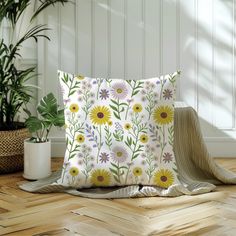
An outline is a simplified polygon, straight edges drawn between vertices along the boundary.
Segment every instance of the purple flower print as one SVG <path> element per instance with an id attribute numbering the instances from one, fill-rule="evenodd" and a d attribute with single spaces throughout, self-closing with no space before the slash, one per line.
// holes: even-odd
<path id="1" fill-rule="evenodd" d="M 105 164 L 108 160 L 109 162 L 109 154 L 108 154 L 104 152 L 102 152 L 99 157 L 100 157 L 100 162 L 103 163 L 104 162 Z"/>
<path id="2" fill-rule="evenodd" d="M 171 153 L 167 152 L 165 153 L 164 153 L 163 157 L 163 161 L 166 163 L 170 163 L 173 159 L 173 157 Z"/>
<path id="3" fill-rule="evenodd" d="M 108 97 L 109 99 L 109 91 L 105 89 L 101 89 L 100 93 L 100 97 L 103 101 L 103 98 L 105 101 Z"/>
<path id="4" fill-rule="evenodd" d="M 173 94 L 172 95 L 172 90 L 168 89 L 165 89 L 163 92 L 163 97 L 166 99 L 164 100 L 172 98 Z"/>

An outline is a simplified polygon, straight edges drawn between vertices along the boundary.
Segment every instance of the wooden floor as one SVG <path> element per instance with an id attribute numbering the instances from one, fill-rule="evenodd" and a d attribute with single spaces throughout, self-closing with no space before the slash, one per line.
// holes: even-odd
<path id="1" fill-rule="evenodd" d="M 175 198 L 163 198 L 159 197 L 132 199 L 104 200 L 95 200 L 77 197 L 62 193 L 50 194 L 34 194 L 25 192 L 18 189 L 17 185 L 24 180 L 21 173 L 0 176 L 0 235 L 55 235 L 59 236 L 64 235 L 88 235 L 94 236 L 125 235 L 209 235 L 236 235 L 236 186 L 220 186 L 213 192 L 196 196 L 183 196 Z M 236 172 L 236 159 L 218 159 L 217 162 L 230 169 Z M 53 159 L 53 170 L 57 169 L 61 165 L 62 159 Z"/>

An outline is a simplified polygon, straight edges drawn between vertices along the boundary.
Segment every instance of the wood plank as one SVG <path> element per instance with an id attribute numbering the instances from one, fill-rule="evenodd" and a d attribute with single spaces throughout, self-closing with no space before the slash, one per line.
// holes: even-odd
<path id="1" fill-rule="evenodd" d="M 236 202 L 236 185 L 225 185 L 217 186 L 216 191 L 200 195 L 192 196 L 182 196 L 174 198 L 166 197 L 135 198 L 129 199 L 91 199 L 83 198 L 62 193 L 40 194 L 27 193 L 21 190 L 16 186 L 24 180 L 21 172 L 12 174 L 0 176 L 0 235 L 57 235 L 61 236 L 74 235 L 126 235 L 130 236 L 135 235 L 205 235 L 235 235 L 236 229 L 236 212 L 235 208 Z M 236 172 L 236 159 L 222 158 L 216 159 L 217 163 Z M 53 170 L 59 169 L 63 161 L 63 158 L 53 158 Z"/>

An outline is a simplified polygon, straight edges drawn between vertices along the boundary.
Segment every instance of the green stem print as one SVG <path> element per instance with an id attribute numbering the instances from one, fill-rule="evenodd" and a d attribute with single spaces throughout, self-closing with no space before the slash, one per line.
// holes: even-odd
<path id="1" fill-rule="evenodd" d="M 105 134 L 105 141 L 106 145 L 110 148 L 108 149 L 111 150 L 112 142 L 112 133 L 110 131 L 109 126 L 105 126 L 104 128 L 106 136 Z"/>
<path id="2" fill-rule="evenodd" d="M 169 127 L 168 130 L 168 142 L 173 148 L 174 142 L 174 126 L 173 125 Z"/>
<path id="3" fill-rule="evenodd" d="M 140 144 L 139 142 L 140 134 L 143 133 L 147 133 L 147 124 L 142 123 L 142 119 L 140 118 L 138 113 L 134 113 L 136 114 L 133 114 L 131 120 L 133 124 L 131 131 L 129 131 L 129 135 L 131 136 L 127 136 L 127 138 L 125 142 L 126 146 L 130 149 L 132 153 L 131 158 L 131 162 L 139 156 L 140 152 L 144 151 L 143 150 L 144 145 Z M 127 180 L 130 169 L 130 165 L 129 167 L 126 174 L 125 183 L 127 183 Z"/>
<path id="4" fill-rule="evenodd" d="M 121 102 L 121 104 L 119 99 L 113 100 L 115 99 L 110 99 L 112 103 L 112 104 L 109 105 L 113 111 L 114 116 L 118 119 L 121 120 L 121 113 L 125 111 L 125 107 L 129 105 L 128 104 L 123 102 Z"/>
<path id="5" fill-rule="evenodd" d="M 64 162 L 62 169 L 62 182 L 63 184 L 64 180 L 67 168 L 69 166 L 69 162 L 65 163 Z"/>
<path id="6" fill-rule="evenodd" d="M 160 164 L 162 161 L 163 153 L 164 149 L 167 144 L 165 141 L 165 127 L 163 124 L 162 129 L 160 127 L 159 129 L 162 135 L 162 139 L 160 135 L 159 137 L 159 141 L 161 150 L 160 159 Z"/>
<path id="7" fill-rule="evenodd" d="M 131 161 L 132 161 L 136 158 L 137 158 L 140 152 L 144 150 L 141 149 L 145 146 L 140 144 L 139 143 L 139 138 L 141 133 L 147 133 L 147 124 L 142 123 L 142 119 L 140 118 L 138 113 L 134 113 L 136 114 L 133 114 L 131 120 L 133 124 L 133 125 L 130 131 L 129 130 L 130 137 L 128 136 L 125 142 L 125 143 L 129 148 L 132 152 Z"/>
<path id="8" fill-rule="evenodd" d="M 98 147 L 97 156 L 97 164 L 99 160 L 99 155 L 101 150 L 102 144 L 103 146 L 102 139 L 102 135 L 101 126 L 100 124 L 98 129 L 97 127 L 96 129 L 98 133 L 98 138 L 97 149 Z"/>
<path id="9" fill-rule="evenodd" d="M 111 86 L 112 79 L 107 78 L 105 79 L 109 86 Z"/>
<path id="10" fill-rule="evenodd" d="M 148 102 L 148 104 L 145 108 L 149 115 L 148 118 L 150 121 L 151 115 L 156 104 L 155 101 L 155 95 L 152 89 L 151 90 L 147 92 L 146 96 L 145 96 Z"/>
<path id="11" fill-rule="evenodd" d="M 178 180 L 181 181 L 179 174 L 179 172 L 177 168 L 176 162 L 174 162 L 173 165 L 174 165 L 173 169 L 175 173 Z"/>
<path id="12" fill-rule="evenodd" d="M 158 143 L 157 146 L 158 147 L 160 147 L 161 151 L 161 156 L 160 154 L 159 160 L 160 164 L 162 162 L 162 158 L 164 150 L 164 148 L 165 148 L 167 144 L 165 140 L 165 126 L 163 125 L 162 127 L 151 125 L 149 125 L 149 130 L 151 134 L 150 136 L 152 139 L 152 141 Z"/>
<path id="13" fill-rule="evenodd" d="M 125 171 L 123 170 L 129 169 L 125 166 L 120 166 L 120 163 L 118 163 L 116 164 L 111 162 L 112 168 L 109 168 L 112 173 L 113 176 L 116 182 L 121 183 L 121 178 L 125 173 Z"/>
<path id="14" fill-rule="evenodd" d="M 69 97 L 75 93 L 80 86 L 80 81 L 74 78 L 69 76 L 69 74 L 65 73 L 63 73 L 63 77 L 61 79 L 64 84 L 68 87 L 68 93 L 67 97 Z"/>
<path id="15" fill-rule="evenodd" d="M 129 108 L 130 110 L 130 105 L 132 97 L 139 93 L 142 88 L 143 88 L 143 83 L 145 82 L 140 81 L 130 80 L 126 80 L 126 81 L 131 88 L 132 92 L 131 91 L 131 96 L 129 102 L 128 102 L 125 114 L 125 119 L 127 119 Z"/>
<path id="16" fill-rule="evenodd" d="M 89 147 L 85 146 L 82 150 L 81 155 L 83 162 L 84 170 L 82 170 L 82 172 L 85 176 L 85 184 L 87 181 L 89 176 L 89 172 L 90 173 L 92 169 L 92 165 L 93 157 L 91 155 L 91 151 Z"/>
<path id="17" fill-rule="evenodd" d="M 87 89 L 80 92 L 82 92 L 82 98 L 85 103 L 85 104 L 82 108 L 82 109 L 85 113 L 85 120 L 86 120 L 89 113 L 90 108 L 92 107 L 93 101 L 91 98 L 95 95 L 91 92 L 90 93 L 90 89 Z"/>
<path id="18" fill-rule="evenodd" d="M 144 82 L 135 80 L 126 80 L 126 81 L 129 85 L 131 88 L 132 89 L 131 98 L 135 95 L 139 93 L 140 89 L 141 89 L 144 87 L 142 86 Z"/>
<path id="19" fill-rule="evenodd" d="M 68 155 L 68 160 L 69 160 L 76 156 L 76 153 L 79 151 L 80 145 L 75 142 L 77 142 L 76 137 L 76 136 L 78 133 L 83 134 L 84 127 L 84 123 L 79 123 L 78 119 L 75 118 L 75 114 L 73 113 L 72 112 L 72 117 L 69 121 L 70 125 L 71 124 L 68 129 L 67 134 L 66 143 Z"/>
<path id="20" fill-rule="evenodd" d="M 96 78 L 97 86 L 97 92 L 96 97 L 98 101 L 99 98 L 99 93 L 101 85 L 103 81 L 104 80 L 100 78 Z"/>
<path id="21" fill-rule="evenodd" d="M 126 120 L 128 116 L 128 112 L 131 106 L 130 105 L 130 104 L 132 100 L 130 98 L 128 101 L 126 110 L 125 115 L 125 120 Z"/>
<path id="22" fill-rule="evenodd" d="M 121 125 L 117 122 L 115 124 L 115 128 L 116 126 L 114 133 L 113 131 L 113 136 L 116 141 L 118 142 L 122 142 L 124 137 L 124 131 Z"/>
<path id="23" fill-rule="evenodd" d="M 178 71 L 170 75 L 169 76 L 169 80 L 171 83 L 173 88 L 175 89 L 176 81 L 176 76 L 180 75 L 180 73 L 182 72 Z"/>
<path id="24" fill-rule="evenodd" d="M 160 94 L 160 101 L 162 99 L 163 91 L 166 80 L 165 78 L 161 79 L 160 80 L 161 89 Z"/>
<path id="25" fill-rule="evenodd" d="M 145 156 L 145 160 L 147 164 L 147 168 L 146 171 L 145 171 L 148 177 L 148 183 L 150 183 L 152 177 L 155 170 L 156 170 L 156 166 L 154 165 L 155 159 L 154 153 L 148 149 L 146 148 L 145 152 L 142 154 Z"/>

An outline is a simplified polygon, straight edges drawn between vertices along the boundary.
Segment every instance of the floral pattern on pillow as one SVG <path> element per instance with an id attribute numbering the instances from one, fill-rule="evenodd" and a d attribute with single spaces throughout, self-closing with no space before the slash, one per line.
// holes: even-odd
<path id="1" fill-rule="evenodd" d="M 62 90 L 64 105 L 65 105 L 66 149 L 62 175 L 59 181 L 62 185 L 73 186 L 78 188 L 93 187 L 122 186 L 136 184 L 149 185 L 153 185 L 166 188 L 178 182 L 178 179 L 174 154 L 173 150 L 174 134 L 174 104 L 176 88 L 176 77 L 178 73 L 163 76 L 144 80 L 131 80 L 92 78 L 79 75 L 77 76 L 59 71 L 58 74 Z"/>

